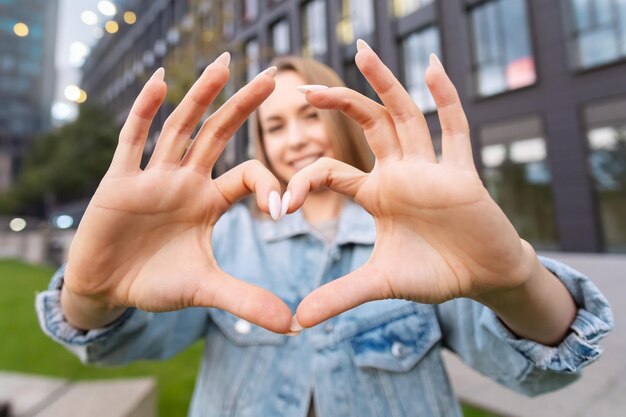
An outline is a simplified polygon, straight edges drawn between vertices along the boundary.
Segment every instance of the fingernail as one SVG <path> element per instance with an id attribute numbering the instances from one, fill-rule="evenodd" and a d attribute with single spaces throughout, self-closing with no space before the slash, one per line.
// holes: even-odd
<path id="1" fill-rule="evenodd" d="M 443 66 L 436 54 L 432 53 L 431 53 L 430 57 L 429 62 L 431 66 L 438 66 L 443 69 Z"/>
<path id="2" fill-rule="evenodd" d="M 280 196 L 277 191 L 272 191 L 269 196 L 269 206 L 270 214 L 272 218 L 274 221 L 278 221 L 280 217 L 281 207 L 281 200 Z"/>
<path id="3" fill-rule="evenodd" d="M 213 62 L 221 64 L 227 67 L 228 67 L 231 59 L 231 56 L 229 52 L 225 52 L 223 53 Z"/>
<path id="4" fill-rule="evenodd" d="M 297 336 L 301 334 L 302 333 L 298 331 L 298 332 L 291 331 L 287 333 L 284 334 L 287 336 L 294 337 L 292 336 Z"/>
<path id="5" fill-rule="evenodd" d="M 291 194 L 290 191 L 286 191 L 281 200 L 281 204 L 280 217 L 282 218 L 287 212 L 291 198 Z"/>
<path id="6" fill-rule="evenodd" d="M 268 68 L 260 73 L 260 74 L 264 74 L 269 76 L 273 78 L 274 77 L 276 76 L 278 70 L 276 66 L 272 66 Z"/>
<path id="7" fill-rule="evenodd" d="M 363 39 L 358 39 L 356 42 L 357 51 L 359 51 L 366 48 L 368 49 L 372 49 L 371 48 Z"/>
<path id="8" fill-rule="evenodd" d="M 290 333 L 293 332 L 300 333 L 303 329 L 303 328 L 299 323 L 296 317 L 296 315 L 295 314 L 292 318 L 292 322 L 290 328 Z"/>
<path id="9" fill-rule="evenodd" d="M 301 93 L 305 94 L 310 91 L 316 91 L 325 90 L 329 88 L 328 86 L 322 85 L 301 85 L 296 87 L 297 91 L 301 92 Z"/>
<path id="10" fill-rule="evenodd" d="M 164 77 L 165 71 L 163 67 L 159 67 L 154 73 L 151 77 L 152 78 L 157 79 L 163 81 L 164 79 Z"/>

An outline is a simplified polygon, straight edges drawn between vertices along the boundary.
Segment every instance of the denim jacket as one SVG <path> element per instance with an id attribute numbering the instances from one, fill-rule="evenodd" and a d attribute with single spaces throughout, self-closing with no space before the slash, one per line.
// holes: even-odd
<path id="1" fill-rule="evenodd" d="M 73 352 L 85 363 L 122 364 L 141 359 L 162 359 L 176 354 L 200 338 L 205 340 L 205 349 L 189 413 L 192 417 L 261 416 L 305 417 L 312 395 L 318 417 L 366 416 L 461 416 L 460 408 L 451 387 L 441 356 L 442 348 L 450 349 L 473 368 L 518 392 L 533 395 L 559 388 L 575 380 L 583 367 L 598 358 L 601 352 L 598 342 L 613 326 L 612 312 L 605 298 L 591 281 L 580 273 L 554 260 L 541 257 L 541 262 L 561 279 L 571 293 L 579 308 L 569 334 L 558 347 L 549 347 L 514 336 L 489 309 L 469 299 L 458 299 L 438 305 L 427 305 L 401 300 L 386 300 L 367 303 L 305 331 L 296 338 L 273 333 L 216 308 L 193 308 L 167 313 L 150 313 L 130 308 L 115 322 L 105 328 L 84 332 L 71 327 L 63 319 L 59 302 L 63 268 L 56 273 L 48 290 L 37 295 L 36 306 L 43 331 Z M 372 217 L 355 203 L 348 202 L 341 215 L 335 240 L 328 245 L 306 222 L 298 211 L 277 223 L 255 219 L 244 205 L 235 206 L 219 220 L 213 234 L 215 257 L 224 271 L 274 292 L 294 310 L 304 296 L 315 288 L 360 266 L 369 258 L 375 238 L 375 226 Z"/>

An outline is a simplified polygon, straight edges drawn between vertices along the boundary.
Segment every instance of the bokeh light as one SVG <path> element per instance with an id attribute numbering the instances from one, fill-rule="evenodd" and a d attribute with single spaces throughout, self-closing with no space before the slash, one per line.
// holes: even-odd
<path id="1" fill-rule="evenodd" d="M 112 20 L 110 20 L 106 22 L 105 26 L 105 30 L 109 33 L 113 34 L 117 32 L 119 30 L 119 26 L 118 23 Z"/>
<path id="2" fill-rule="evenodd" d="M 115 5 L 115 4 L 110 1 L 104 0 L 102 0 L 98 2 L 97 7 L 100 12 L 101 13 L 105 16 L 113 16 L 117 13 L 117 9 Z"/>
<path id="3" fill-rule="evenodd" d="M 15 218 L 10 221 L 9 226 L 12 231 L 17 232 L 21 231 L 25 229 L 27 225 L 27 222 L 22 218 Z"/>
<path id="4" fill-rule="evenodd" d="M 123 16 L 124 22 L 131 25 L 135 23 L 136 23 L 137 18 L 135 13 L 131 11 L 126 11 Z"/>
<path id="5" fill-rule="evenodd" d="M 26 37 L 29 33 L 29 28 L 26 24 L 22 22 L 19 22 L 14 25 L 13 29 L 15 34 L 19 37 Z"/>
<path id="6" fill-rule="evenodd" d="M 68 85 L 64 90 L 64 95 L 67 100 L 72 101 L 76 101 L 80 98 L 81 90 L 80 88 L 74 85 Z"/>
<path id="7" fill-rule="evenodd" d="M 99 20 L 98 15 L 94 12 L 90 10 L 86 10 L 81 13 L 81 19 L 85 24 L 89 25 L 93 25 L 97 24 Z"/>

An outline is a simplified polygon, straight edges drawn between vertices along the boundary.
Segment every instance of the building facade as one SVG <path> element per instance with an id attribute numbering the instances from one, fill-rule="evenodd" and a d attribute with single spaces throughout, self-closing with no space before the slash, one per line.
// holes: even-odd
<path id="1" fill-rule="evenodd" d="M 55 77 L 54 60 L 58 4 L 58 0 L 6 0 L 0 2 L 0 102 L 2 106 L 0 113 L 0 191 L 7 189 L 18 171 L 22 157 L 36 135 L 46 131 L 50 126 Z"/>
<path id="2" fill-rule="evenodd" d="M 127 5 L 138 14 L 138 23 L 102 40 L 85 66 L 84 86 L 90 94 L 123 119 L 145 79 L 159 66 L 165 66 L 167 80 L 181 91 L 190 84 L 190 68 L 195 76 L 224 49 L 233 53 L 232 78 L 223 99 L 268 65 L 273 56 L 291 53 L 313 57 L 332 66 L 352 88 L 375 96 L 354 65 L 355 39 L 364 38 L 396 74 L 425 113 L 436 149 L 440 149 L 440 130 L 434 103 L 422 79 L 431 52 L 437 53 L 457 87 L 470 122 L 475 160 L 486 186 L 524 238 L 540 249 L 588 252 L 626 252 L 626 0 L 253 0 L 227 1 L 173 0 L 129 0 Z M 223 154 L 218 172 L 251 156 L 244 128 Z M 160 124 L 176 102 L 176 97 L 161 111 L 155 124 L 152 145 Z"/>

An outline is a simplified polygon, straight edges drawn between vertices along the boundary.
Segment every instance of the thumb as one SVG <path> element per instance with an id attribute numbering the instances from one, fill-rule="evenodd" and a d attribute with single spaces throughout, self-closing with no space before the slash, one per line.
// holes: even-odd
<path id="1" fill-rule="evenodd" d="M 290 213 L 302 206 L 309 192 L 315 191 L 325 187 L 354 199 L 362 183 L 368 175 L 366 173 L 346 163 L 327 157 L 323 157 L 297 172 L 290 180 L 287 189 L 291 195 L 286 212 Z"/>
<path id="2" fill-rule="evenodd" d="M 204 280 L 193 300 L 192 307 L 214 307 L 224 310 L 241 318 L 276 333 L 288 333 L 292 318 L 291 311 L 287 305 L 277 296 L 267 290 L 242 281 L 220 271 L 209 280 Z"/>
<path id="3" fill-rule="evenodd" d="M 386 298 L 383 274 L 372 265 L 368 263 L 360 268 L 315 290 L 304 298 L 298 307 L 294 318 L 301 327 L 308 328 L 316 325 L 337 315 L 367 302 Z M 291 331 L 298 330 L 292 325 Z"/>

